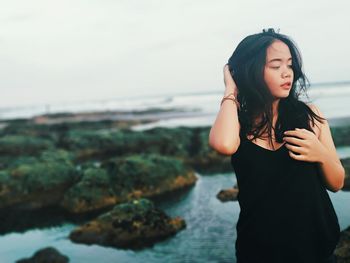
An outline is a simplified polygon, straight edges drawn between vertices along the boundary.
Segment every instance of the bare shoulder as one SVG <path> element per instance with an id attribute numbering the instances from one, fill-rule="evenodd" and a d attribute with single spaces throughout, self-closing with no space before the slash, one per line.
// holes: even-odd
<path id="1" fill-rule="evenodd" d="M 312 125 L 311 119 L 310 121 L 310 125 L 318 138 L 320 137 L 320 134 L 323 127 L 328 125 L 328 124 L 327 120 L 323 120 L 323 123 L 320 122 L 316 119 L 314 119 L 314 125 Z M 318 107 L 314 104 L 310 104 L 312 103 L 306 105 L 317 115 L 323 118 L 325 118 L 324 114 L 322 113 Z"/>

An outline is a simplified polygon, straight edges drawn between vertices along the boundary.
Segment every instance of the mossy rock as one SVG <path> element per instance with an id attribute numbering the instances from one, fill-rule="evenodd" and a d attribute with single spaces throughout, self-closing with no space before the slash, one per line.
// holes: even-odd
<path id="1" fill-rule="evenodd" d="M 148 138 L 139 133 L 120 131 L 116 132 L 100 131 L 89 131 L 91 130 L 84 131 L 78 130 L 74 130 L 69 132 L 66 137 L 62 143 L 67 146 L 69 150 L 76 152 L 77 159 L 82 161 L 86 160 L 90 158 L 95 158 L 104 159 L 113 156 L 118 156 L 126 154 L 132 152 L 137 152 L 137 145 L 142 145 L 142 141 L 147 141 Z"/>
<path id="2" fill-rule="evenodd" d="M 52 247 L 47 247 L 37 251 L 31 258 L 27 258 L 16 261 L 16 263 L 68 263 L 70 259 L 66 256 L 62 254 L 56 249 Z"/>
<path id="3" fill-rule="evenodd" d="M 194 168 L 194 169 L 202 174 L 212 174 L 219 173 L 232 172 L 233 170 L 230 157 L 226 155 L 220 154 L 212 148 L 209 144 L 209 137 L 210 127 L 205 127 L 199 128 L 194 129 L 195 146 L 196 150 L 186 162 Z"/>
<path id="4" fill-rule="evenodd" d="M 350 191 L 350 158 L 344 158 L 346 159 L 341 159 L 341 162 L 345 170 L 345 176 L 344 185 L 342 189 L 344 191 Z"/>
<path id="5" fill-rule="evenodd" d="M 0 208 L 17 205 L 28 209 L 40 208 L 58 203 L 63 196 L 64 192 L 79 179 L 79 175 L 69 158 L 70 154 L 62 150 L 53 152 L 51 151 L 42 153 L 40 157 L 34 163 L 24 163 L 10 169 L 2 171 L 0 174 Z"/>
<path id="6" fill-rule="evenodd" d="M 197 179 L 192 169 L 185 165 L 179 159 L 153 154 L 142 154 L 115 158 L 103 163 L 101 167 L 97 167 L 93 164 L 87 165 L 83 165 L 83 175 L 78 183 L 71 187 L 64 196 L 61 206 L 72 213 L 84 213 L 109 207 L 118 203 L 136 198 L 158 196 L 172 191 L 182 189 L 194 185 Z"/>
<path id="7" fill-rule="evenodd" d="M 134 153 L 155 153 L 179 157 L 184 159 L 188 157 L 192 143 L 192 130 L 188 128 L 178 128 L 174 129 L 158 128 L 153 129 L 141 132 L 136 131 L 124 130 L 114 132 L 110 132 L 105 130 L 99 131 L 93 131 L 89 130 L 85 131 L 79 130 L 74 130 L 69 132 L 62 142 L 62 144 L 67 146 L 68 149 L 76 152 L 79 160 L 86 160 L 94 157 L 105 159 L 108 157 L 128 155 Z"/>
<path id="8" fill-rule="evenodd" d="M 155 154 L 142 154 L 138 155 L 132 155 L 111 160 L 102 164 L 109 172 L 114 191 L 120 196 L 124 196 L 131 192 L 140 192 L 140 196 L 149 196 L 161 194 L 170 191 L 188 186 L 193 185 L 197 179 L 192 169 L 184 164 L 181 160 L 172 157 Z"/>
<path id="9" fill-rule="evenodd" d="M 330 127 L 332 135 L 332 137 L 334 141 L 334 143 L 337 147 L 342 146 L 349 146 L 350 144 L 350 126 L 338 126 L 336 127 Z"/>
<path id="10" fill-rule="evenodd" d="M 117 205 L 109 212 L 100 216 L 96 219 L 81 226 L 75 229 L 70 233 L 69 237 L 74 243 L 95 244 L 112 247 L 138 249 L 151 246 L 157 242 L 165 239 L 175 234 L 186 227 L 185 221 L 179 217 L 171 218 L 162 211 L 154 207 L 153 203 L 149 200 L 145 199 L 141 199 Z"/>
<path id="11" fill-rule="evenodd" d="M 341 231 L 340 238 L 336 248 L 334 252 L 337 258 L 337 263 L 349 263 L 350 261 L 350 226 L 345 229 L 346 230 Z"/>
<path id="12" fill-rule="evenodd" d="M 21 155 L 37 155 L 43 151 L 50 149 L 54 149 L 54 144 L 49 140 L 30 136 L 18 135 L 7 135 L 0 138 L 0 154 L 20 156 Z"/>
<path id="13" fill-rule="evenodd" d="M 111 184 L 109 177 L 107 173 L 104 169 L 100 168 L 89 168 L 83 171 L 82 179 L 76 184 L 69 189 L 64 195 L 64 197 L 61 203 L 62 207 L 72 213 L 83 213 L 100 209 L 111 206 L 117 203 L 118 199 L 110 186 Z"/>

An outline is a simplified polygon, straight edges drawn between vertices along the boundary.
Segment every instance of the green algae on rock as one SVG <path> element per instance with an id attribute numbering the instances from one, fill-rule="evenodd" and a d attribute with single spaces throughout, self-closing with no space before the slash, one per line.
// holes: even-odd
<path id="1" fill-rule="evenodd" d="M 136 199 L 127 203 L 116 205 L 112 210 L 85 224 L 77 228 L 70 233 L 69 238 L 74 242 L 88 244 L 96 244 L 113 247 L 138 249 L 151 246 L 156 242 L 163 240 L 175 234 L 186 227 L 185 221 L 179 217 L 171 218 L 162 211 L 154 207 L 153 203 L 147 199 Z"/>
<path id="2" fill-rule="evenodd" d="M 0 176 L 0 208 L 10 207 L 14 206 L 27 209 L 35 209 L 56 204 L 62 199 L 64 192 L 72 186 L 79 178 L 79 176 L 74 166 L 69 159 L 69 154 L 61 149 L 60 151 L 48 152 L 43 152 L 40 157 L 34 163 L 24 163 L 10 169 L 1 171 Z"/>
<path id="3" fill-rule="evenodd" d="M 49 140 L 37 137 L 32 136 L 20 135 L 6 135 L 1 137 L 0 138 L 0 154 L 5 155 L 9 155 L 13 156 L 25 154 L 35 155 L 40 154 L 44 150 L 50 149 L 54 149 L 54 144 Z"/>
<path id="4" fill-rule="evenodd" d="M 350 261 L 350 226 L 341 232 L 341 233 L 339 241 L 335 250 L 334 253 L 336 255 L 337 259 L 337 263 L 349 263 Z"/>
<path id="5" fill-rule="evenodd" d="M 116 204 L 118 200 L 114 192 L 110 186 L 110 181 L 109 177 L 107 173 L 104 169 L 98 168 L 89 168 L 83 171 L 82 179 L 76 184 L 69 189 L 64 195 L 64 197 L 61 203 L 62 207 L 70 212 L 75 213 L 79 213 L 92 211 L 96 210 Z"/>
<path id="6" fill-rule="evenodd" d="M 80 181 L 69 189 L 64 196 L 61 206 L 65 209 L 72 213 L 84 213 L 105 208 L 110 207 L 118 203 L 125 202 L 134 198 L 158 196 L 179 189 L 194 185 L 197 179 L 193 171 L 176 158 L 154 154 L 142 154 L 115 158 L 105 162 L 98 168 L 88 168 L 84 171 Z"/>
<path id="7" fill-rule="evenodd" d="M 123 196 L 127 195 L 131 198 L 135 197 L 148 197 L 161 194 L 192 185 L 196 182 L 197 178 L 192 169 L 176 158 L 154 154 L 141 154 L 137 155 L 132 155 L 121 158 L 116 158 L 102 164 L 109 171 L 111 178 L 112 186 L 114 190 L 118 195 Z"/>
<path id="8" fill-rule="evenodd" d="M 341 159 L 341 162 L 345 170 L 345 174 L 344 185 L 342 189 L 344 191 L 350 191 L 350 158 L 344 158 L 346 159 Z"/>

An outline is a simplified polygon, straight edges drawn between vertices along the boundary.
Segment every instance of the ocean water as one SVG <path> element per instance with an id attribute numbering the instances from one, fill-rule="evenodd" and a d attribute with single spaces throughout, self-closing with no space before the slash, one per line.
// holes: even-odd
<path id="1" fill-rule="evenodd" d="M 174 195 L 170 198 L 155 204 L 171 216 L 180 216 L 185 219 L 187 227 L 176 235 L 154 245 L 153 247 L 137 251 L 102 247 L 97 245 L 84 245 L 72 243 L 67 237 L 75 225 L 69 222 L 56 227 L 29 230 L 23 233 L 12 233 L 0 236 L 0 263 L 13 262 L 17 259 L 30 256 L 38 249 L 49 246 L 53 246 L 70 258 L 70 262 L 85 263 L 109 263 L 113 262 L 124 263 L 134 262 L 138 263 L 191 262 L 236 262 L 235 256 L 236 224 L 240 210 L 238 202 L 220 202 L 215 195 L 222 189 L 229 188 L 236 183 L 236 178 L 233 173 L 204 176 L 197 174 L 199 179 L 194 187 L 183 193 Z M 350 226 L 350 215 L 348 205 L 350 201 L 350 192 L 340 191 L 336 193 L 328 192 L 337 213 L 341 229 Z"/>
<path id="2" fill-rule="evenodd" d="M 0 236 L 0 263 L 14 262 L 21 258 L 30 256 L 39 249 L 49 246 L 53 246 L 69 257 L 71 262 L 94 262 L 105 263 L 116 262 L 120 263 L 127 262 L 157 263 L 164 262 L 236 262 L 235 255 L 236 224 L 240 210 L 237 202 L 222 203 L 216 198 L 216 194 L 222 189 L 232 187 L 236 181 L 234 173 L 207 176 L 197 175 L 199 179 L 194 187 L 183 193 L 174 195 L 170 198 L 156 204 L 170 215 L 183 217 L 186 221 L 187 225 L 186 229 L 152 247 L 138 251 L 110 248 L 94 245 L 90 246 L 72 243 L 68 238 L 69 233 L 76 225 L 69 221 L 61 223 L 62 225 L 37 229 L 29 229 L 23 233 L 10 233 Z M 211 125 L 219 108 L 219 103 L 223 92 L 207 92 L 209 93 L 174 95 L 144 98 L 122 99 L 51 105 L 36 105 L 32 107 L 18 108 L 0 108 L 0 119 L 5 119 L 21 117 L 29 117 L 46 113 L 73 112 L 106 111 L 142 111 L 156 108 L 165 110 L 172 109 L 178 114 L 151 124 L 136 126 L 134 130 L 142 130 L 157 126 L 174 127 L 179 125 L 192 126 L 204 126 Z M 350 116 L 350 85 L 340 85 L 336 86 L 331 84 L 312 88 L 309 93 L 311 100 L 320 107 L 327 118 Z M 330 196 L 338 216 L 341 229 L 350 226 L 350 192 L 340 191 L 336 193 L 328 192 Z M 350 157 L 350 147 L 337 147 L 339 158 Z"/>
<path id="3" fill-rule="evenodd" d="M 155 126 L 166 126 L 171 127 L 179 125 L 210 125 L 214 119 L 216 114 L 220 108 L 219 104 L 223 94 L 223 89 L 216 91 L 198 93 L 176 94 L 142 97 L 135 96 L 93 101 L 78 101 L 74 103 L 61 103 L 40 105 L 36 105 L 21 107 L 14 107 L 0 108 L 0 119 L 4 120 L 14 118 L 28 118 L 43 114 L 52 113 L 66 113 L 116 111 L 125 112 L 136 111 L 143 111 L 152 109 L 169 110 L 185 114 L 179 114 L 167 120 L 163 119 L 156 123 L 144 126 L 140 126 L 139 129 Z M 311 86 L 308 93 L 311 102 L 315 103 L 321 110 L 327 118 L 350 116 L 350 83 L 337 84 L 336 83 Z M 305 97 L 301 99 L 307 100 Z"/>

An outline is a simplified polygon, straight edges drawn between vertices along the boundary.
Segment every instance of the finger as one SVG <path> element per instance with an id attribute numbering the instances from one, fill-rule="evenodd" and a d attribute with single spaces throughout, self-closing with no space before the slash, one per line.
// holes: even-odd
<path id="1" fill-rule="evenodd" d="M 299 130 L 289 130 L 287 131 L 284 132 L 285 137 L 286 135 L 289 136 L 295 136 L 300 138 L 304 138 L 306 137 L 305 133 Z"/>
<path id="2" fill-rule="evenodd" d="M 302 154 L 306 153 L 305 152 L 305 151 L 303 147 L 296 146 L 286 143 L 285 145 L 287 149 L 295 153 Z"/>
<path id="3" fill-rule="evenodd" d="M 296 130 L 298 130 L 304 133 L 311 133 L 314 134 L 312 132 L 308 130 L 303 128 L 303 129 L 296 128 Z"/>
<path id="4" fill-rule="evenodd" d="M 294 159 L 297 160 L 302 161 L 306 158 L 305 157 L 304 155 L 297 155 L 292 152 L 292 151 L 289 151 L 289 156 Z"/>
<path id="5" fill-rule="evenodd" d="M 291 144 L 297 145 L 300 146 L 304 146 L 304 141 L 306 140 L 290 136 L 285 136 L 284 135 L 283 140 Z"/>

